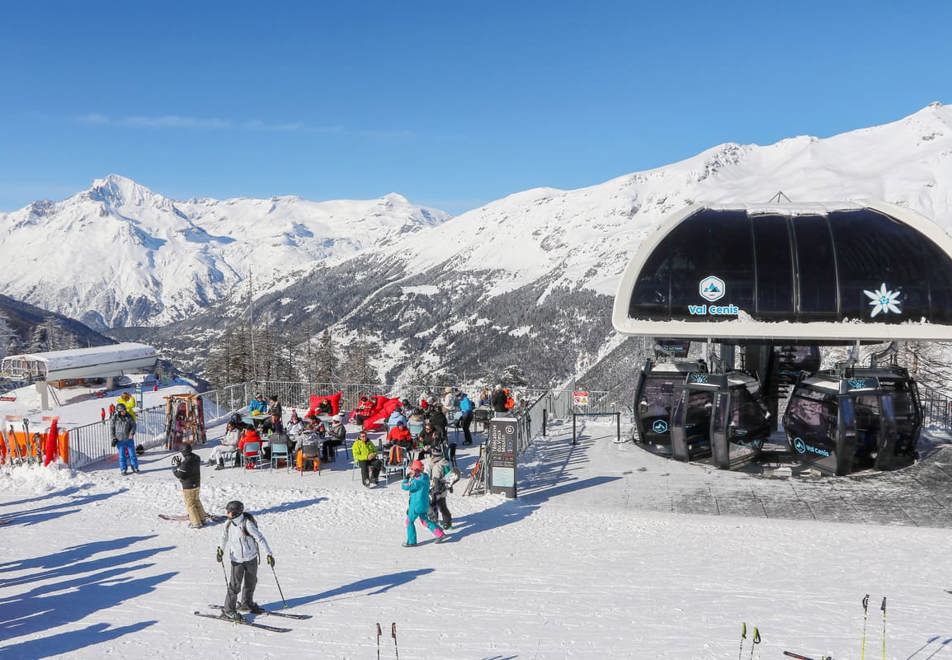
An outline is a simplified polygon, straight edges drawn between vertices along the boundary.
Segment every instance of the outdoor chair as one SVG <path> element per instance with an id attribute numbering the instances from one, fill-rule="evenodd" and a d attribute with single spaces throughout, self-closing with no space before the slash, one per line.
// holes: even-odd
<path id="1" fill-rule="evenodd" d="M 261 442 L 247 442 L 242 449 L 242 465 L 247 469 L 253 469 L 261 466 L 265 461 L 261 448 Z"/>
<path id="2" fill-rule="evenodd" d="M 290 471 L 291 463 L 290 453 L 288 448 L 288 444 L 279 442 L 270 442 L 270 463 L 272 468 L 276 468 L 280 461 L 284 461 L 288 471 Z"/>
<path id="3" fill-rule="evenodd" d="M 387 456 L 384 460 L 384 468 L 383 470 L 386 481 L 389 483 L 391 475 L 396 473 L 401 479 L 409 467 L 412 450 L 402 446 L 401 444 L 390 450 L 384 455 L 381 448 L 380 456 Z M 393 462 L 390 461 L 393 456 Z"/>
<path id="4" fill-rule="evenodd" d="M 321 464 L 320 455 L 321 440 L 316 439 L 316 435 L 312 434 L 311 437 L 303 436 L 297 452 L 297 467 L 303 477 L 305 469 L 309 464 L 313 467 L 313 471 L 320 473 Z"/>

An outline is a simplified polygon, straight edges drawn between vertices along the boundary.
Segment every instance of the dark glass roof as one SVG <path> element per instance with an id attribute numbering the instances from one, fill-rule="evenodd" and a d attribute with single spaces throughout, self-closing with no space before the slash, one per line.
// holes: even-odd
<path id="1" fill-rule="evenodd" d="M 666 235 L 647 258 L 634 283 L 628 309 L 629 319 L 660 321 L 696 321 L 729 320 L 745 314 L 759 321 L 791 321 L 795 322 L 860 320 L 866 322 L 894 324 L 925 319 L 931 323 L 952 324 L 952 261 L 943 249 L 916 229 L 878 210 L 862 208 L 794 215 L 703 208 L 687 217 Z"/>

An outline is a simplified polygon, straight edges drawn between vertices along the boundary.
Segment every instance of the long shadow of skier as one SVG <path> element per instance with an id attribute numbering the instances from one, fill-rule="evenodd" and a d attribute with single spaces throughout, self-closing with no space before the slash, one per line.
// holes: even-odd
<path id="1" fill-rule="evenodd" d="M 80 545 L 68 547 L 61 551 L 47 555 L 8 562 L 0 563 L 0 572 L 15 570 L 17 571 L 38 568 L 49 568 L 61 566 L 65 564 L 81 561 L 101 552 L 120 549 L 141 541 L 146 541 L 158 535 L 150 535 L 148 536 L 132 536 L 109 540 L 95 541 Z"/>
<path id="2" fill-rule="evenodd" d="M 47 567 L 55 557 L 66 563 L 62 568 L 35 573 L 6 580 L 2 585 L 6 590 L 14 586 L 47 581 L 27 591 L 0 599 L 0 639 L 7 640 L 19 637 L 40 634 L 47 630 L 80 621 L 91 615 L 148 593 L 178 573 L 170 572 L 136 578 L 131 573 L 151 568 L 155 564 L 140 561 L 175 548 L 173 546 L 150 548 L 75 563 L 96 554 L 126 547 L 151 537 L 126 537 L 118 539 L 77 546 L 33 561 L 27 560 L 17 563 L 22 567 Z M 129 626 L 110 629 L 99 623 L 86 628 L 0 647 L 0 657 L 41 657 L 52 654 L 65 654 L 142 629 L 155 622 L 148 621 Z"/>
<path id="3" fill-rule="evenodd" d="M 19 657 L 36 659 L 64 655 L 81 648 L 87 647 L 116 639 L 124 635 L 138 632 L 155 624 L 157 620 L 149 620 L 130 625 L 114 628 L 109 628 L 109 624 L 101 623 L 91 625 L 84 629 L 66 632 L 48 637 L 33 640 L 8 647 L 9 651 L 15 650 Z"/>
<path id="4" fill-rule="evenodd" d="M 26 510 L 9 513 L 4 516 L 4 526 L 17 525 L 31 525 L 43 522 L 76 512 L 86 505 L 104 500 L 127 491 L 129 489 L 124 488 L 115 491 L 103 493 L 69 497 L 67 501 Z M 74 509 L 67 509 L 67 507 L 81 507 Z"/>
<path id="5" fill-rule="evenodd" d="M 57 491 L 50 492 L 40 496 L 5 502 L 0 503 L 0 507 L 21 505 L 54 498 L 57 497 L 65 497 L 78 492 L 81 490 L 89 488 L 92 484 L 85 484 L 81 486 L 73 486 Z"/>
<path id="6" fill-rule="evenodd" d="M 525 496 L 520 495 L 519 499 L 507 501 L 485 510 L 454 518 L 451 540 L 455 542 L 487 530 L 498 529 L 504 526 L 521 521 L 533 513 L 547 500 L 571 492 L 602 485 L 622 478 L 602 476 L 566 483 L 559 486 L 537 491 Z"/>
<path id="7" fill-rule="evenodd" d="M 253 515 L 257 516 L 272 513 L 277 513 L 290 511 L 321 503 L 329 498 L 323 497 L 317 497 L 310 499 L 283 503 L 259 510 L 252 511 Z"/>
<path id="8" fill-rule="evenodd" d="M 299 606 L 320 601 L 326 602 L 340 599 L 344 597 L 349 598 L 382 594 L 394 588 L 408 583 L 424 575 L 434 572 L 432 568 L 410 570 L 362 579 L 318 594 L 292 599 L 287 601 L 289 607 Z M 265 605 L 265 607 L 280 607 L 283 603 L 279 601 Z"/>

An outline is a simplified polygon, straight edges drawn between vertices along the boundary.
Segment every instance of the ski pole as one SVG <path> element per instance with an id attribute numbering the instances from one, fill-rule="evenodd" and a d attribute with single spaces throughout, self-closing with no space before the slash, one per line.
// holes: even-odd
<path id="1" fill-rule="evenodd" d="M 882 600 L 881 608 L 882 614 L 882 656 L 883 660 L 886 660 L 886 597 L 884 596 Z"/>
<path id="2" fill-rule="evenodd" d="M 226 585 L 226 589 L 229 588 L 230 584 L 228 579 L 227 572 L 222 561 L 220 563 L 222 567 L 224 580 Z"/>
<path id="3" fill-rule="evenodd" d="M 395 622 L 392 623 L 391 634 L 394 642 L 395 650 L 396 660 L 399 660 L 399 654 L 397 640 L 397 627 Z"/>
<path id="4" fill-rule="evenodd" d="M 750 656 L 751 660 L 754 658 L 755 651 L 761 640 L 758 628 L 754 625 L 753 631 L 751 651 Z"/>
<path id="5" fill-rule="evenodd" d="M 868 614 L 868 608 L 869 594 L 866 594 L 862 601 L 864 612 L 864 616 L 863 629 L 861 643 L 861 653 L 860 660 L 864 660 L 865 656 L 865 649 Z"/>
<path id="6" fill-rule="evenodd" d="M 744 642 L 747 636 L 747 629 L 746 622 L 742 622 L 742 627 L 738 657 L 738 660 L 741 660 L 743 649 Z"/>
<path id="7" fill-rule="evenodd" d="M 281 596 L 283 603 L 283 607 L 287 609 L 288 605 L 284 596 L 273 565 L 271 565 L 271 569 L 275 579 L 277 587 Z"/>
<path id="8" fill-rule="evenodd" d="M 380 660 L 380 642 L 382 634 L 382 630 L 379 622 L 377 622 L 376 627 L 377 652 L 377 660 Z"/>

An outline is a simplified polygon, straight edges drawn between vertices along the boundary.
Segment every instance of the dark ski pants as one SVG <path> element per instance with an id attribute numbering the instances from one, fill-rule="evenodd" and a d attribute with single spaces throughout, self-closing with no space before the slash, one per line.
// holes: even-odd
<path id="1" fill-rule="evenodd" d="M 472 423 L 474 415 L 470 412 L 463 415 L 459 421 L 464 433 L 464 444 L 468 445 L 472 445 L 472 437 L 470 427 Z"/>
<path id="2" fill-rule="evenodd" d="M 442 524 L 445 528 L 451 526 L 452 522 L 452 515 L 448 508 L 445 496 L 438 498 L 434 498 L 434 501 L 431 501 L 431 507 L 430 516 L 434 522 L 438 520 L 437 511 L 442 517 Z"/>
<path id="3" fill-rule="evenodd" d="M 365 485 L 369 483 L 374 483 L 378 480 L 380 471 L 380 466 L 376 459 L 374 459 L 367 461 L 358 461 L 358 463 L 361 474 L 362 481 Z"/>
<path id="4" fill-rule="evenodd" d="M 224 612 L 235 612 L 239 591 L 241 591 L 241 604 L 250 605 L 254 600 L 254 592 L 257 581 L 258 557 L 245 562 L 231 563 L 231 574 L 224 606 Z"/>

